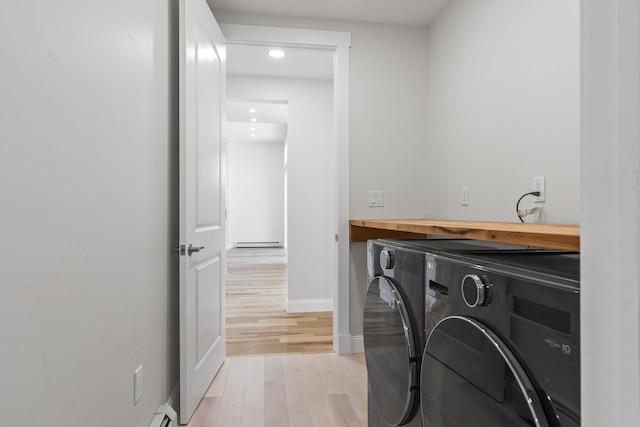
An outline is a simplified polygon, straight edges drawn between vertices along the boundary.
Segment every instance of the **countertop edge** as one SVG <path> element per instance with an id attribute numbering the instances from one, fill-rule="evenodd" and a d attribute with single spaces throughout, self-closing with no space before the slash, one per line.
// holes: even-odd
<path id="1" fill-rule="evenodd" d="M 476 221 L 447 220 L 411 219 L 351 219 L 350 224 L 350 242 L 360 242 L 377 238 L 396 238 L 419 239 L 431 235 L 466 238 L 478 240 L 491 241 L 574 251 L 580 251 L 580 229 L 578 225 L 572 224 L 543 224 Z"/>

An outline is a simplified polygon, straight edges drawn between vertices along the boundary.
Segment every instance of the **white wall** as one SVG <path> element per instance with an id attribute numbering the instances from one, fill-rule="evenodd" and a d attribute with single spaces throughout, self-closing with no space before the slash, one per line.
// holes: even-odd
<path id="1" fill-rule="evenodd" d="M 172 106 L 176 102 L 177 74 L 173 59 L 177 55 L 176 10 L 173 1 L 119 0 L 104 2 L 55 2 L 36 0 L 29 2 L 2 2 L 0 9 L 0 47 L 4 64 L 0 73 L 0 201 L 0 335 L 2 339 L 0 354 L 0 410 L 3 426 L 147 426 L 159 404 L 166 402 L 178 378 L 177 284 L 171 245 L 177 243 L 177 194 L 174 187 L 177 112 Z M 142 401 L 133 406 L 133 371 L 144 364 L 144 387 Z"/>
<path id="2" fill-rule="evenodd" d="M 587 427 L 639 425 L 640 415 L 640 267 L 640 191 L 640 4 L 636 1 L 608 0 L 583 0 L 582 5 L 582 156 L 581 274 L 582 426 Z"/>
<path id="3" fill-rule="evenodd" d="M 428 30 L 427 102 L 429 109 L 425 126 L 428 133 L 430 183 L 438 183 L 428 186 L 429 216 L 435 218 L 504 221 L 518 221 L 515 211 L 515 203 L 522 194 L 533 190 L 532 177 L 542 175 L 547 177 L 547 202 L 543 205 L 547 223 L 579 223 L 579 124 L 580 82 L 579 0 L 562 1 L 548 0 L 526 2 L 507 0 L 452 0 Z M 461 188 L 469 185 L 470 206 L 461 206 Z M 533 207 L 533 197 L 523 199 L 521 207 Z"/>
<path id="4" fill-rule="evenodd" d="M 229 191 L 228 195 L 229 205 L 229 244 L 234 247 L 239 242 L 277 242 L 284 245 L 285 212 L 284 187 L 284 141 L 257 141 L 231 140 L 229 144 Z"/>
<path id="5" fill-rule="evenodd" d="M 275 99 L 288 101 L 287 146 L 287 215 L 288 279 L 288 306 L 294 307 L 307 301 L 326 301 L 332 299 L 332 270 L 326 267 L 332 265 L 334 196 L 333 191 L 333 153 L 332 149 L 333 127 L 333 83 L 327 80 L 260 78 L 229 76 L 227 80 L 227 95 L 232 98 L 247 99 Z"/>
<path id="6" fill-rule="evenodd" d="M 547 222 L 577 223 L 579 218 L 579 17 L 578 0 L 567 2 L 511 2 L 507 0 L 491 0 L 480 2 L 454 0 L 430 28 L 382 25 L 341 21 L 326 21 L 220 13 L 215 14 L 220 22 L 343 31 L 351 31 L 350 68 L 350 218 L 419 218 L 517 221 L 514 211 L 517 198 L 532 189 L 532 177 L 546 175 L 548 191 L 545 212 Z M 355 243 L 350 248 L 350 327 L 352 335 L 361 335 L 363 303 L 367 285 L 365 243 Z M 368 190 L 385 191 L 385 208 L 371 208 L 367 206 Z M 465 208 L 458 205 L 461 185 L 470 186 L 471 205 Z"/>

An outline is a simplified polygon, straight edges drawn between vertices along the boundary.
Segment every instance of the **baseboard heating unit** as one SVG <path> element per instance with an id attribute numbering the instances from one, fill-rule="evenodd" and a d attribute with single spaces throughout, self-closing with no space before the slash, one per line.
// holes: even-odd
<path id="1" fill-rule="evenodd" d="M 166 404 L 160 406 L 149 426 L 150 427 L 177 427 L 177 421 L 176 423 L 177 414 L 175 410 Z"/>
<path id="2" fill-rule="evenodd" d="M 253 248 L 274 247 L 280 247 L 282 246 L 280 242 L 237 242 L 236 245 L 237 248 Z"/>

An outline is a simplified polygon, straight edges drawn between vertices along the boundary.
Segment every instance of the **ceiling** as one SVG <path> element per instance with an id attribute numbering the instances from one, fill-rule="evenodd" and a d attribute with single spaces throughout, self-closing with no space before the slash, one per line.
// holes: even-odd
<path id="1" fill-rule="evenodd" d="M 427 26 L 450 0 L 268 0 L 207 0 L 214 11 L 266 15 L 271 15 L 301 18 L 323 19 L 400 25 Z M 288 47 L 231 44 L 227 45 L 227 76 L 259 76 L 288 78 L 333 79 L 333 52 L 328 50 L 293 48 Z M 257 123 L 251 123 L 246 115 L 252 101 L 242 100 L 227 100 L 227 117 L 229 134 L 233 139 L 270 141 L 277 140 L 283 141 L 286 134 L 286 118 L 258 118 Z M 286 106 L 262 101 L 259 111 L 267 111 L 286 114 Z M 269 57 L 269 49 L 278 47 L 285 52 L 284 58 L 276 59 Z"/>
<path id="2" fill-rule="evenodd" d="M 272 100 L 257 100 L 235 99 L 227 99 L 226 104 L 226 120 L 232 122 L 274 123 L 287 124 L 288 104 L 286 101 Z"/>
<path id="3" fill-rule="evenodd" d="M 270 46 L 227 44 L 227 76 L 261 76 L 283 78 L 314 79 L 333 79 L 333 52 L 329 50 L 293 48 L 279 48 L 286 54 L 281 58 L 273 58 L 269 56 L 269 51 L 274 47 Z M 288 106 L 287 102 L 282 100 L 265 100 L 227 99 L 226 110 L 227 131 L 231 141 L 273 141 L 282 142 L 286 139 Z"/>
<path id="4" fill-rule="evenodd" d="M 214 12 L 218 11 L 292 17 L 355 21 L 360 22 L 425 26 L 430 23 L 449 0 L 309 0 L 208 0 Z"/>
<path id="5" fill-rule="evenodd" d="M 226 130 L 231 142 L 236 141 L 284 142 L 287 130 L 288 104 L 287 101 L 267 100 L 226 99 Z"/>
<path id="6" fill-rule="evenodd" d="M 259 76 L 289 78 L 333 79 L 333 52 L 329 50 L 294 48 L 280 48 L 286 55 L 282 58 L 271 58 L 268 53 L 274 46 L 227 44 L 227 75 L 250 76 Z"/>
<path id="7" fill-rule="evenodd" d="M 227 12 L 282 16 L 302 18 L 329 19 L 388 24 L 426 26 L 432 21 L 450 0 L 275 0 L 207 0 L 214 12 Z M 332 51 L 328 51 L 293 48 L 285 48 L 285 57 L 276 61 L 267 55 L 269 49 L 278 46 L 254 46 L 229 44 L 227 48 L 227 75 L 280 77 L 289 78 L 332 79 L 333 73 Z"/>

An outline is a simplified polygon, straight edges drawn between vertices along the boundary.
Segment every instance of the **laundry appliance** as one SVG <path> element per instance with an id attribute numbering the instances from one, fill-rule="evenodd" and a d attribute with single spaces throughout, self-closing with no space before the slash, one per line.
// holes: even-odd
<path id="1" fill-rule="evenodd" d="M 524 254 L 502 252 L 466 254 L 428 254 L 426 259 L 427 281 L 425 308 L 425 329 L 429 330 L 421 362 L 421 415 L 425 427 L 508 427 L 531 426 L 576 427 L 580 425 L 580 317 L 579 254 L 543 252 Z"/>
<path id="2" fill-rule="evenodd" d="M 369 284 L 365 301 L 363 328 L 365 355 L 368 373 L 368 418 L 370 427 L 384 427 L 401 425 L 423 427 L 420 409 L 420 372 L 422 355 L 429 330 L 425 316 L 425 297 L 428 285 L 427 274 L 433 275 L 433 284 L 447 281 L 439 276 L 445 272 L 446 268 L 428 271 L 426 258 L 435 254 L 495 253 L 506 252 L 524 254 L 549 251 L 540 249 L 494 242 L 484 242 L 460 239 L 392 240 L 369 240 L 367 258 Z M 438 289 L 442 299 L 444 290 Z"/>

